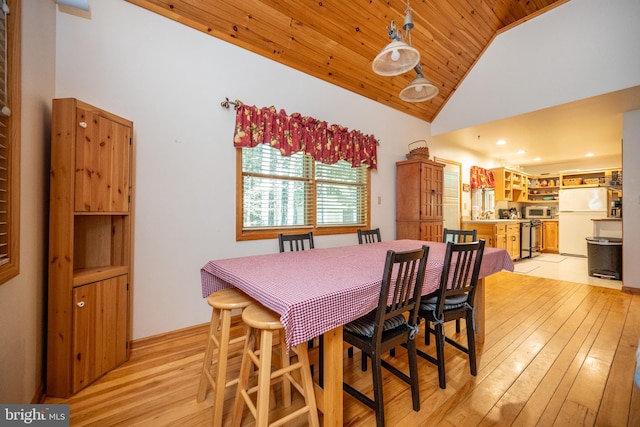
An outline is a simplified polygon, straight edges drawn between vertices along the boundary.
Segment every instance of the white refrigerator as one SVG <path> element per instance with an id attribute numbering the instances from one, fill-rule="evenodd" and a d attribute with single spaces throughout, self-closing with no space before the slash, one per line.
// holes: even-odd
<path id="1" fill-rule="evenodd" d="M 560 189 L 559 194 L 559 250 L 561 254 L 570 255 L 587 256 L 587 242 L 585 238 L 593 235 L 593 223 L 592 219 L 601 219 L 607 217 L 607 189 L 603 187 L 596 187 L 592 188 Z"/>

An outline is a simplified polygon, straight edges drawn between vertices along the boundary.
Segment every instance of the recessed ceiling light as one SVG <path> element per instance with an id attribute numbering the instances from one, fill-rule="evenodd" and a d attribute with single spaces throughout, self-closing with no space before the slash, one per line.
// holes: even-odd
<path id="1" fill-rule="evenodd" d="M 536 161 L 540 161 L 542 159 L 539 157 L 537 157 L 532 160 Z"/>
<path id="2" fill-rule="evenodd" d="M 520 150 L 516 153 L 520 155 L 526 154 L 526 150 L 520 149 L 522 150 Z"/>
<path id="3" fill-rule="evenodd" d="M 502 140 L 498 140 L 496 143 L 496 145 L 505 145 L 507 142 L 506 141 L 501 139 Z"/>
<path id="4" fill-rule="evenodd" d="M 586 152 L 585 157 L 593 157 L 594 155 L 594 153 L 587 153 Z"/>

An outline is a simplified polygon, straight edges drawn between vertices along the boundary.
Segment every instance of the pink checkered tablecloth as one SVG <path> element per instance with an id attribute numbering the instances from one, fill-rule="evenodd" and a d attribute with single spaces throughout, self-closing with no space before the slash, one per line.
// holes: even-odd
<path id="1" fill-rule="evenodd" d="M 281 315 L 281 321 L 285 327 L 286 339 L 289 348 L 313 338 L 362 316 L 377 307 L 387 250 L 402 251 L 420 249 L 424 243 L 430 247 L 423 291 L 423 296 L 437 290 L 442 269 L 446 244 L 442 243 L 411 240 L 398 240 L 370 244 L 318 249 L 225 259 L 209 261 L 201 270 L 202 295 L 206 298 L 211 293 L 227 287 L 236 287 L 265 306 Z M 480 274 L 481 278 L 502 270 L 513 271 L 513 263 L 504 249 L 485 248 Z"/>

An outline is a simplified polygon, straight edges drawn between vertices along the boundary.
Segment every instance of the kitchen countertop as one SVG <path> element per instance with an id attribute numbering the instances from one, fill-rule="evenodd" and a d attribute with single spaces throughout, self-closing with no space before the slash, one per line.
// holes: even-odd
<path id="1" fill-rule="evenodd" d="M 613 218 L 606 218 L 590 219 L 593 221 L 614 221 L 612 222 L 622 221 L 622 218 L 615 218 L 611 217 Z"/>
<path id="2" fill-rule="evenodd" d="M 480 220 L 463 220 L 462 223 L 512 223 L 516 223 L 527 222 L 531 220 L 523 219 L 492 219 L 486 220 L 482 219 Z"/>

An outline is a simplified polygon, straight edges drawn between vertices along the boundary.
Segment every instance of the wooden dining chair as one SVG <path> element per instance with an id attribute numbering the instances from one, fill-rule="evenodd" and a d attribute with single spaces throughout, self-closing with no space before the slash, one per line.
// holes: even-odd
<path id="1" fill-rule="evenodd" d="M 443 242 L 446 243 L 451 242 L 456 243 L 460 243 L 473 242 L 477 240 L 477 230 L 464 230 L 450 229 L 444 228 L 443 233 Z"/>
<path id="2" fill-rule="evenodd" d="M 307 233 L 299 234 L 295 234 L 285 235 L 281 233 L 278 235 L 279 247 L 279 252 L 292 251 L 296 251 L 308 249 L 313 249 L 314 247 L 313 232 L 309 232 Z M 305 249 L 305 241 L 307 246 Z"/>
<path id="3" fill-rule="evenodd" d="M 418 308 L 424 279 L 429 247 L 424 245 L 421 249 L 403 252 L 395 252 L 391 250 L 387 252 L 378 305 L 375 310 L 343 326 L 343 338 L 345 342 L 359 349 L 372 360 L 372 369 L 374 400 L 345 382 L 343 386 L 345 391 L 375 411 L 376 415 L 376 423 L 378 427 L 384 426 L 384 412 L 382 366 L 411 386 L 413 410 L 419 411 L 420 407 L 415 336 L 417 332 Z M 406 346 L 408 358 L 409 375 L 381 358 L 381 354 L 399 345 Z"/>
<path id="4" fill-rule="evenodd" d="M 477 240 L 477 230 L 466 230 L 450 229 L 444 228 L 443 233 L 443 242 L 446 243 L 451 242 L 456 243 L 460 243 L 473 242 Z M 455 324 L 456 328 L 456 332 L 459 333 L 461 329 L 460 324 L 460 319 L 457 319 Z"/>
<path id="5" fill-rule="evenodd" d="M 380 242 L 382 241 L 380 231 L 381 230 L 378 228 L 366 230 L 364 229 L 357 229 L 358 240 L 359 244 L 364 244 Z"/>
<path id="6" fill-rule="evenodd" d="M 439 385 L 442 390 L 446 388 L 444 347 L 445 341 L 468 355 L 471 375 L 477 375 L 475 340 L 474 300 L 485 244 L 484 239 L 477 242 L 465 243 L 447 243 L 443 267 L 438 292 L 421 300 L 418 316 L 426 321 L 425 332 L 425 344 L 429 344 L 428 338 L 431 334 L 435 334 L 436 358 L 417 349 L 418 355 L 438 366 Z M 467 346 L 445 336 L 444 323 L 458 319 L 464 319 L 466 326 Z"/>
<path id="7" fill-rule="evenodd" d="M 381 236 L 379 227 L 374 229 L 357 229 L 358 241 L 359 244 L 368 244 L 372 243 L 381 242 Z M 362 371 L 367 371 L 367 359 L 366 354 L 363 353 L 361 356 L 361 367 Z M 349 346 L 348 351 L 348 357 L 351 358 L 353 357 L 353 346 Z M 395 355 L 394 349 L 392 349 L 390 354 Z"/>

